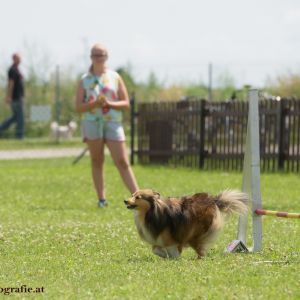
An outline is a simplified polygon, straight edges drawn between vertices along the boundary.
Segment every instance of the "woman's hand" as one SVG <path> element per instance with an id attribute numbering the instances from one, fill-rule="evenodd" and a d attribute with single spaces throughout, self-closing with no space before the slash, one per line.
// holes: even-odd
<path id="1" fill-rule="evenodd" d="M 102 107 L 100 108 L 105 108 L 110 106 L 110 102 L 107 98 L 106 96 L 102 95 L 98 97 L 97 100 L 97 106 Z"/>

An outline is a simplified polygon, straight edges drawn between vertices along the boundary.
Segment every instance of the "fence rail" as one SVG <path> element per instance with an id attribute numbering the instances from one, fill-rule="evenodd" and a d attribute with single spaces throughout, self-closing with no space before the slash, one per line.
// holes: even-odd
<path id="1" fill-rule="evenodd" d="M 136 156 L 140 163 L 166 163 L 178 166 L 185 166 L 206 169 L 242 170 L 247 127 L 248 103 L 243 101 L 221 102 L 209 102 L 202 100 L 135 104 L 134 98 L 131 102 L 132 106 L 131 115 L 132 138 L 131 145 L 131 163 Z M 273 171 L 282 170 L 299 172 L 300 168 L 300 100 L 286 99 L 275 101 L 261 99 L 259 103 L 260 125 L 260 142 L 261 170 L 266 171 Z"/>

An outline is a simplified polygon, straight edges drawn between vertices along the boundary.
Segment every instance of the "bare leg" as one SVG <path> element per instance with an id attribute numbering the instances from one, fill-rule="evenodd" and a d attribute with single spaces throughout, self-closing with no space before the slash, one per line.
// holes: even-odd
<path id="1" fill-rule="evenodd" d="M 100 199 L 105 199 L 104 186 L 103 170 L 104 158 L 104 143 L 102 139 L 97 139 L 99 140 L 91 140 L 87 141 L 87 146 L 88 144 L 91 159 L 92 173 L 93 180 L 96 191 L 99 200 Z"/>
<path id="2" fill-rule="evenodd" d="M 126 147 L 125 142 L 117 141 L 113 141 L 107 140 L 106 142 L 107 146 L 109 149 L 113 160 L 115 164 L 118 169 L 121 176 L 126 186 L 131 193 L 133 193 L 138 190 L 138 186 L 133 172 L 131 167 L 129 163 Z"/>

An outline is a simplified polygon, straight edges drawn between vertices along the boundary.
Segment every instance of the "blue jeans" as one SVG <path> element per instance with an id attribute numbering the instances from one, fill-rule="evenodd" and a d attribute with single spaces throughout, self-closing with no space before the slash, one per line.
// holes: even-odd
<path id="1" fill-rule="evenodd" d="M 12 112 L 12 116 L 3 122 L 0 126 L 0 134 L 5 130 L 9 128 L 13 123 L 16 123 L 16 138 L 21 140 L 24 136 L 24 117 L 23 100 L 21 99 L 16 100 L 18 101 L 12 101 L 11 106 Z"/>

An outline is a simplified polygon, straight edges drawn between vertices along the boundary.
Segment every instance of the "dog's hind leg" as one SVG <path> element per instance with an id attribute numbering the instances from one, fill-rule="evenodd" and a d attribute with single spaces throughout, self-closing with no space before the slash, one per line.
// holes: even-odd
<path id="1" fill-rule="evenodd" d="M 197 258 L 199 259 L 203 258 L 206 254 L 206 250 L 204 249 L 202 249 L 204 248 L 200 246 L 200 247 L 196 249 L 197 255 L 198 255 Z"/>
<path id="2" fill-rule="evenodd" d="M 205 249 L 204 250 L 202 246 L 198 245 L 199 246 L 193 249 L 196 251 L 196 252 L 198 256 L 196 257 L 199 259 L 203 258 L 206 254 L 206 250 Z"/>
<path id="3" fill-rule="evenodd" d="M 200 242 L 196 240 L 197 241 L 194 241 L 190 242 L 190 246 L 194 249 L 198 256 L 196 257 L 199 259 L 203 258 L 205 256 L 206 252 L 206 250 L 203 244 Z"/>
<path id="4" fill-rule="evenodd" d="M 177 247 L 180 254 L 182 253 L 183 247 L 182 245 L 178 245 Z"/>

